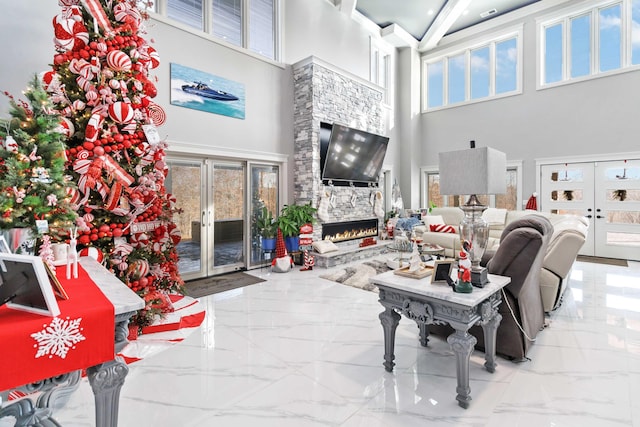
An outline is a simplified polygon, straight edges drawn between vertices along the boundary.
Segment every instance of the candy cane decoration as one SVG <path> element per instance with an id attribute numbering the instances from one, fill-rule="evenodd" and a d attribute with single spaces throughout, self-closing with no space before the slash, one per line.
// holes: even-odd
<path id="1" fill-rule="evenodd" d="M 113 33 L 113 29 L 107 16 L 104 10 L 100 4 L 99 0 L 81 0 L 82 4 L 85 8 L 91 15 L 100 27 L 104 30 L 107 35 Z M 97 32 L 97 27 L 93 30 Z"/>

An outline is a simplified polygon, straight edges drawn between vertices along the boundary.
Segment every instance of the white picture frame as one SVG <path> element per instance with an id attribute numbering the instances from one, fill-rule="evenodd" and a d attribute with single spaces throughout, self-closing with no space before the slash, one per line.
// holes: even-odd
<path id="1" fill-rule="evenodd" d="M 0 253 L 5 253 L 9 254 L 12 253 L 10 248 L 4 236 L 0 236 Z"/>
<path id="2" fill-rule="evenodd" d="M 28 255 L 0 253 L 0 303 L 5 302 L 8 308 L 54 317 L 59 315 L 60 311 L 42 258 Z"/>

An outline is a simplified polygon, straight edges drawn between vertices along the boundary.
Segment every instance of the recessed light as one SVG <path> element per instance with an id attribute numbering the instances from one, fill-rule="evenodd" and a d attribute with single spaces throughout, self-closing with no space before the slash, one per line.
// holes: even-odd
<path id="1" fill-rule="evenodd" d="M 433 15 L 434 14 L 434 10 L 433 9 L 429 9 L 431 10 L 427 10 L 429 11 L 427 12 L 429 16 Z"/>
<path id="2" fill-rule="evenodd" d="M 487 11 L 481 13 L 480 16 L 481 18 L 485 18 L 494 14 L 497 13 L 497 10 L 494 8 Z"/>

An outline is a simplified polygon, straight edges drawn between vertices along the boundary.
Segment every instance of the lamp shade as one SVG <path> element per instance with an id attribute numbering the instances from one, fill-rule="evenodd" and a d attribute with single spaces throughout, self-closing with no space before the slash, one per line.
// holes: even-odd
<path id="1" fill-rule="evenodd" d="M 449 152 L 439 153 L 439 172 L 440 194 L 445 195 L 472 195 L 501 194 L 506 192 L 506 154 L 497 150 L 487 147 L 480 147 Z"/>

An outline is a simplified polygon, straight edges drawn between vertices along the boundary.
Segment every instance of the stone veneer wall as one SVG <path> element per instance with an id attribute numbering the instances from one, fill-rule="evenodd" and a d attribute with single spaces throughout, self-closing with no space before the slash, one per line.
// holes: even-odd
<path id="1" fill-rule="evenodd" d="M 375 217 L 373 206 L 370 201 L 371 192 L 378 189 L 343 187 L 335 186 L 331 188 L 322 184 L 320 172 L 320 149 L 319 142 L 320 122 L 336 123 L 377 134 L 385 135 L 382 104 L 383 98 L 382 90 L 375 85 L 312 57 L 293 65 L 294 95 L 294 197 L 296 203 L 301 204 L 311 201 L 314 207 L 319 207 L 322 191 L 333 192 L 336 198 L 335 208 L 329 207 L 329 222 L 355 220 Z M 314 226 L 314 239 L 321 239 L 321 223 Z M 352 206 L 351 201 L 354 191 L 357 197 L 356 206 Z"/>

